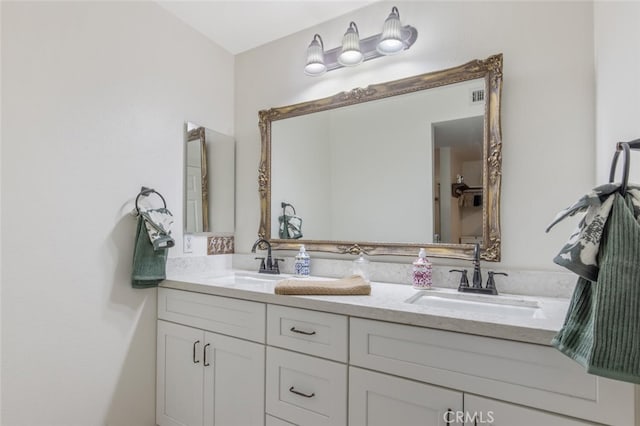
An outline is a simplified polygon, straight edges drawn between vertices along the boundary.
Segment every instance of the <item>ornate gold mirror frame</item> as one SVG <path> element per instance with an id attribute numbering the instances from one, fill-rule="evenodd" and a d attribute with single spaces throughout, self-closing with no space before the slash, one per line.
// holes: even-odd
<path id="1" fill-rule="evenodd" d="M 275 239 L 271 238 L 271 126 L 273 121 L 409 93 L 484 77 L 486 97 L 484 122 L 483 165 L 483 191 L 484 197 L 482 217 L 483 241 L 481 259 L 499 262 L 501 253 L 500 213 L 501 161 L 502 140 L 500 110 L 502 83 L 502 53 L 480 60 L 474 60 L 460 66 L 352 90 L 329 97 L 288 106 L 259 111 L 259 126 L 261 134 L 261 157 L 258 173 L 258 182 L 261 214 L 258 235 L 262 238 L 269 240 L 274 249 L 297 250 L 302 243 L 308 250 L 347 254 L 390 255 L 415 255 L 420 247 L 424 247 L 430 257 L 469 259 L 473 257 L 474 246 L 470 244 L 394 243 L 359 242 L 355 241 L 295 240 Z"/>
<path id="2" fill-rule="evenodd" d="M 187 132 L 185 144 L 188 144 L 189 142 L 198 141 L 201 163 L 201 173 L 200 180 L 202 198 L 201 202 L 202 230 L 197 232 L 209 232 L 209 220 L 208 179 L 207 160 L 206 137 L 206 129 L 203 127 L 198 127 Z M 186 228 L 186 204 L 187 190 L 185 186 L 185 205 L 184 209 L 185 217 L 185 230 Z M 186 152 L 187 148 L 185 145 L 185 159 L 187 155 Z"/>

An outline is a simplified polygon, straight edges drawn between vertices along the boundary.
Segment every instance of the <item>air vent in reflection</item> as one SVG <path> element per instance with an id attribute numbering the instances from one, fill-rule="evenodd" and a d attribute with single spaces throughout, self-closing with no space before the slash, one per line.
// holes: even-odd
<path id="1" fill-rule="evenodd" d="M 483 103 L 485 99 L 485 90 L 483 89 L 476 89 L 471 91 L 470 96 L 471 94 L 471 103 L 474 104 L 479 103 Z"/>

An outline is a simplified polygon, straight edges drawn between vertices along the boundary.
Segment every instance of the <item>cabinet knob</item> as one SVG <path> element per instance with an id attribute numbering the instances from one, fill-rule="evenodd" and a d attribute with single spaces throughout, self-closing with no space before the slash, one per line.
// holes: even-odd
<path id="1" fill-rule="evenodd" d="M 293 327 L 290 328 L 290 331 L 296 333 L 307 335 L 315 335 L 316 333 L 317 332 L 313 331 L 310 332 L 296 329 L 294 325 Z"/>
<path id="2" fill-rule="evenodd" d="M 192 356 L 193 360 L 193 363 L 196 364 L 200 362 L 200 360 L 196 360 L 197 345 L 201 342 L 198 339 L 193 345 L 193 352 Z"/>
<path id="3" fill-rule="evenodd" d="M 300 396 L 302 396 L 306 398 L 311 398 L 315 396 L 315 393 L 308 394 L 295 390 L 294 386 L 291 386 L 289 389 L 290 392 Z"/>

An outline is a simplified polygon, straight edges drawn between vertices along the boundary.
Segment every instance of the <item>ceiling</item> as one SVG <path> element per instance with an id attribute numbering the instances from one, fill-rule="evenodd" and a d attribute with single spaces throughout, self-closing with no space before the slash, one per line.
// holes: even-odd
<path id="1" fill-rule="evenodd" d="M 160 0 L 156 2 L 165 9 L 231 53 L 238 54 L 264 44 L 327 21 L 374 2 L 378 0 L 341 1 L 333 0 L 291 0 L 287 1 L 251 0 L 166 1 Z"/>

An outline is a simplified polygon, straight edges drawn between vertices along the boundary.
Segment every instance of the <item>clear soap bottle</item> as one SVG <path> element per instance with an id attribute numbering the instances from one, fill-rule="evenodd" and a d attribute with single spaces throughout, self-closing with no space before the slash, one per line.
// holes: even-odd
<path id="1" fill-rule="evenodd" d="M 426 258 L 426 253 L 424 248 L 420 248 L 418 257 L 413 263 L 413 276 L 412 282 L 413 288 L 422 290 L 427 289 L 431 289 L 432 285 L 432 265 L 430 261 Z"/>
<path id="2" fill-rule="evenodd" d="M 365 258 L 363 253 L 361 251 L 359 258 L 353 261 L 353 266 L 352 271 L 353 275 L 358 275 L 368 281 L 369 279 L 369 267 L 370 261 Z"/>
<path id="3" fill-rule="evenodd" d="M 298 253 L 295 258 L 294 270 L 294 276 L 304 278 L 309 277 L 310 273 L 310 256 L 306 253 L 305 246 L 301 245 Z"/>

